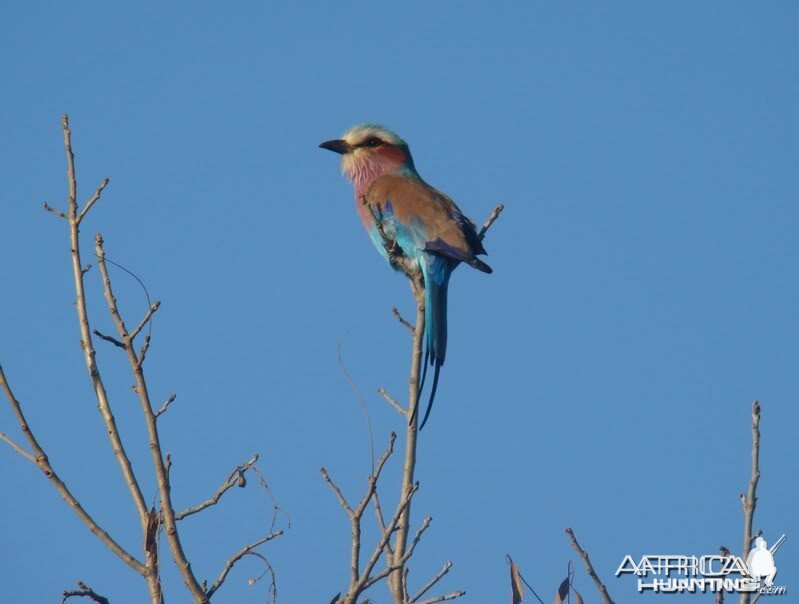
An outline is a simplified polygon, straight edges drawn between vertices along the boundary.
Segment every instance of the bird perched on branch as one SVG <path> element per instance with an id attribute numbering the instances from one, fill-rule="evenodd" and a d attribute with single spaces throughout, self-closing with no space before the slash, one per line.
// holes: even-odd
<path id="1" fill-rule="evenodd" d="M 407 143 L 391 131 L 373 124 L 361 124 L 350 129 L 342 138 L 321 143 L 320 147 L 342 154 L 342 168 L 345 175 L 353 184 L 358 214 L 377 249 L 387 260 L 391 261 L 386 239 L 421 271 L 425 286 L 425 324 L 426 346 L 424 369 L 420 390 L 423 386 L 428 364 L 434 369 L 433 380 L 429 401 L 420 429 L 425 425 L 434 401 L 441 367 L 445 361 L 447 342 L 447 293 L 451 272 L 462 262 L 486 273 L 493 270 L 476 256 L 486 254 L 476 227 L 450 198 L 425 182 L 417 172 Z"/>

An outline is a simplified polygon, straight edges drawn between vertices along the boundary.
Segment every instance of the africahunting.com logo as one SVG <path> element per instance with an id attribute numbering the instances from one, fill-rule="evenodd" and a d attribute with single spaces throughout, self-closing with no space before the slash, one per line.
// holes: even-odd
<path id="1" fill-rule="evenodd" d="M 777 569 L 773 556 L 785 540 L 784 534 L 769 549 L 764 538 L 758 537 L 746 560 L 731 554 L 721 554 L 700 556 L 670 555 L 644 555 L 637 561 L 630 555 L 625 556 L 615 574 L 616 578 L 624 574 L 632 574 L 638 577 L 638 592 L 668 593 L 725 592 L 738 593 L 758 593 L 762 595 L 784 595 L 787 591 L 787 587 L 774 585 Z"/>

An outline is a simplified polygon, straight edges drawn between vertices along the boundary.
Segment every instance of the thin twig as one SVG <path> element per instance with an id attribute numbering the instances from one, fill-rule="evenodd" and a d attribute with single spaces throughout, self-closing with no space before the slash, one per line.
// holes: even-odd
<path id="1" fill-rule="evenodd" d="M 137 326 L 133 329 L 129 335 L 129 338 L 132 342 L 136 337 L 151 319 L 154 314 L 159 308 L 161 303 L 160 301 L 156 301 L 149 307 L 147 312 L 145 316 Z"/>
<path id="2" fill-rule="evenodd" d="M 416 602 L 439 581 L 449 572 L 453 565 L 452 561 L 447 561 L 435 576 L 428 581 L 410 600 L 409 604 L 413 604 Z"/>
<path id="3" fill-rule="evenodd" d="M 344 497 L 339 487 L 333 482 L 325 468 L 321 466 L 320 472 L 325 481 L 326 481 L 335 495 L 339 503 L 351 519 L 353 512 L 351 507 Z"/>
<path id="4" fill-rule="evenodd" d="M 406 551 L 403 557 L 403 561 L 407 561 L 412 555 L 423 534 L 427 529 L 430 525 L 432 521 L 432 517 L 428 516 L 424 518 L 424 519 L 422 524 L 418 530 L 415 536 L 410 545 Z"/>
<path id="5" fill-rule="evenodd" d="M 752 419 L 751 430 L 752 434 L 751 457 L 751 474 L 747 493 L 740 495 L 744 517 L 744 531 L 743 538 L 742 559 L 746 561 L 750 552 L 753 538 L 752 529 L 757 500 L 757 487 L 760 476 L 759 462 L 760 428 L 761 408 L 758 401 L 754 401 L 752 407 Z M 750 600 L 749 593 L 740 593 L 739 604 L 748 604 Z"/>
<path id="6" fill-rule="evenodd" d="M 414 326 L 402 316 L 400 312 L 395 305 L 392 309 L 392 313 L 398 321 L 412 333 L 414 332 Z"/>
<path id="7" fill-rule="evenodd" d="M 580 546 L 572 529 L 567 527 L 565 531 L 571 542 L 573 548 L 582 560 L 587 572 L 593 581 L 600 594 L 601 599 L 604 604 L 613 604 L 613 601 L 609 595 L 605 586 L 595 571 L 591 563 L 588 555 Z"/>
<path id="8" fill-rule="evenodd" d="M 440 602 L 449 601 L 454 600 L 465 595 L 467 593 L 461 590 L 449 594 L 436 597 L 419 602 L 419 604 L 436 604 Z"/>
<path id="9" fill-rule="evenodd" d="M 157 418 L 167 410 L 171 404 L 171 403 L 175 401 L 176 397 L 176 393 L 172 393 L 155 413 L 155 417 Z"/>
<path id="10" fill-rule="evenodd" d="M 111 336 L 106 335 L 102 333 L 97 329 L 93 329 L 92 333 L 97 336 L 103 340 L 111 343 L 117 347 L 124 349 L 126 347 L 124 343 L 121 342 L 115 338 Z"/>
<path id="11" fill-rule="evenodd" d="M 20 455 L 26 459 L 36 465 L 36 458 L 13 440 L 7 434 L 0 432 L 0 440 L 4 441 L 8 444 Z"/>
<path id="12" fill-rule="evenodd" d="M 481 240 L 484 238 L 488 230 L 497 219 L 501 213 L 504 209 L 504 204 L 498 204 L 494 209 L 491 214 L 482 227 L 479 232 L 478 235 Z"/>
<path id="13" fill-rule="evenodd" d="M 68 219 L 67 215 L 62 211 L 55 208 L 51 206 L 45 201 L 43 204 L 43 209 L 63 219 Z"/>
<path id="14" fill-rule="evenodd" d="M 207 508 L 217 504 L 223 495 L 230 489 L 235 486 L 243 487 L 247 485 L 243 475 L 257 462 L 259 456 L 256 452 L 250 459 L 236 467 L 211 497 L 199 504 L 185 509 L 175 515 L 175 520 L 179 521 L 187 517 L 202 511 Z"/>
<path id="15" fill-rule="evenodd" d="M 109 179 L 105 178 L 100 184 L 95 192 L 91 198 L 87 202 L 84 207 L 81 211 L 78 217 L 79 222 L 83 220 L 86 215 L 91 209 L 95 203 L 99 200 L 103 191 L 109 183 Z"/>
<path id="16" fill-rule="evenodd" d="M 396 399 L 383 388 L 382 387 L 376 392 L 382 397 L 390 404 L 401 414 L 407 417 L 408 412 Z"/>
<path id="17" fill-rule="evenodd" d="M 81 581 L 77 581 L 78 589 L 76 590 L 67 590 L 63 592 L 62 597 L 61 604 L 65 604 L 66 600 L 72 597 L 86 597 L 99 604 L 109 604 L 109 600 L 105 597 L 98 594 L 90 587 L 85 583 Z"/>
<path id="18" fill-rule="evenodd" d="M 228 559 L 216 581 L 212 585 L 205 594 L 209 601 L 215 592 L 220 588 L 226 579 L 228 574 L 237 562 L 250 553 L 259 546 L 283 534 L 283 530 L 278 530 L 253 543 L 246 546 L 241 549 Z"/>

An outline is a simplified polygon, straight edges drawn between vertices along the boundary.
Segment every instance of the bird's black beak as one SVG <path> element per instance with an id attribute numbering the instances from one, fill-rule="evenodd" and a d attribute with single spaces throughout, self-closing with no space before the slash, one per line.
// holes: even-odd
<path id="1" fill-rule="evenodd" d="M 336 139 L 323 142 L 318 146 L 321 148 L 327 149 L 343 155 L 344 154 L 349 153 L 352 149 L 351 145 L 342 139 Z"/>

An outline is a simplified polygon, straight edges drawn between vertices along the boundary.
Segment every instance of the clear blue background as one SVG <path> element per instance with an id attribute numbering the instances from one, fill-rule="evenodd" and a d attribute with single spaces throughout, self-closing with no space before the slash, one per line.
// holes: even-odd
<path id="1" fill-rule="evenodd" d="M 778 557 L 778 583 L 799 590 L 797 477 L 799 147 L 798 9 L 794 2 L 432 3 L 357 2 L 138 3 L 4 3 L 0 17 L 2 75 L 0 359 L 55 465 L 92 513 L 131 551 L 141 548 L 136 518 L 103 430 L 78 344 L 65 224 L 40 210 L 42 201 L 64 205 L 66 187 L 59 115 L 71 113 L 82 200 L 108 175 L 112 184 L 82 229 L 88 262 L 94 231 L 103 230 L 109 256 L 138 274 L 162 304 L 146 369 L 156 401 L 176 390 L 179 399 L 162 421 L 163 442 L 173 456 L 174 500 L 179 508 L 209 496 L 231 468 L 259 450 L 262 468 L 292 525 L 286 536 L 264 548 L 278 573 L 280 601 L 288 604 L 326 602 L 347 584 L 349 527 L 318 472 L 324 464 L 351 498 L 361 495 L 371 463 L 363 409 L 337 362 L 337 345 L 370 410 L 378 450 L 402 421 L 374 392 L 380 385 L 404 397 L 410 342 L 388 309 L 412 310 L 408 286 L 383 263 L 363 233 L 335 156 L 316 147 L 358 121 L 379 120 L 409 140 L 422 176 L 451 195 L 479 223 L 500 200 L 508 209 L 486 240 L 493 276 L 462 268 L 453 277 L 450 302 L 450 352 L 430 425 L 421 435 L 414 522 L 429 514 L 435 519 L 412 563 L 411 587 L 418 586 L 449 558 L 456 564 L 441 589 L 467 589 L 467 602 L 494 603 L 508 600 L 507 552 L 547 602 L 574 558 L 562 529 L 573 526 L 617 602 L 638 602 L 634 580 L 612 577 L 624 554 L 715 553 L 720 544 L 740 550 L 743 520 L 738 495 L 748 484 L 751 400 L 763 401 L 762 477 L 755 525 L 770 539 L 788 533 Z M 144 601 L 144 583 L 94 539 L 32 466 L 1 445 L 0 582 L 6 602 L 52 602 L 79 578 L 120 604 Z M 214 577 L 229 554 L 268 530 L 270 506 L 254 482 L 229 494 L 224 505 L 184 522 L 184 543 L 199 577 Z M 156 494 L 140 414 L 122 354 L 98 341 L 99 361 L 148 501 Z M 261 568 L 251 559 L 233 571 L 219 602 L 263 602 L 266 584 L 245 585 Z M 136 322 L 147 306 L 141 288 L 121 270 L 112 273 L 127 320 Z M 95 270 L 87 276 L 93 326 L 111 332 Z M 173 566 L 164 555 L 167 601 L 187 602 Z M 391 462 L 381 493 L 387 506 L 398 490 L 399 456 Z M 7 405 L 2 404 L 0 428 L 19 437 Z M 596 602 L 588 577 L 579 567 L 576 586 Z M 372 590 L 376 603 L 389 601 L 383 587 Z"/>

